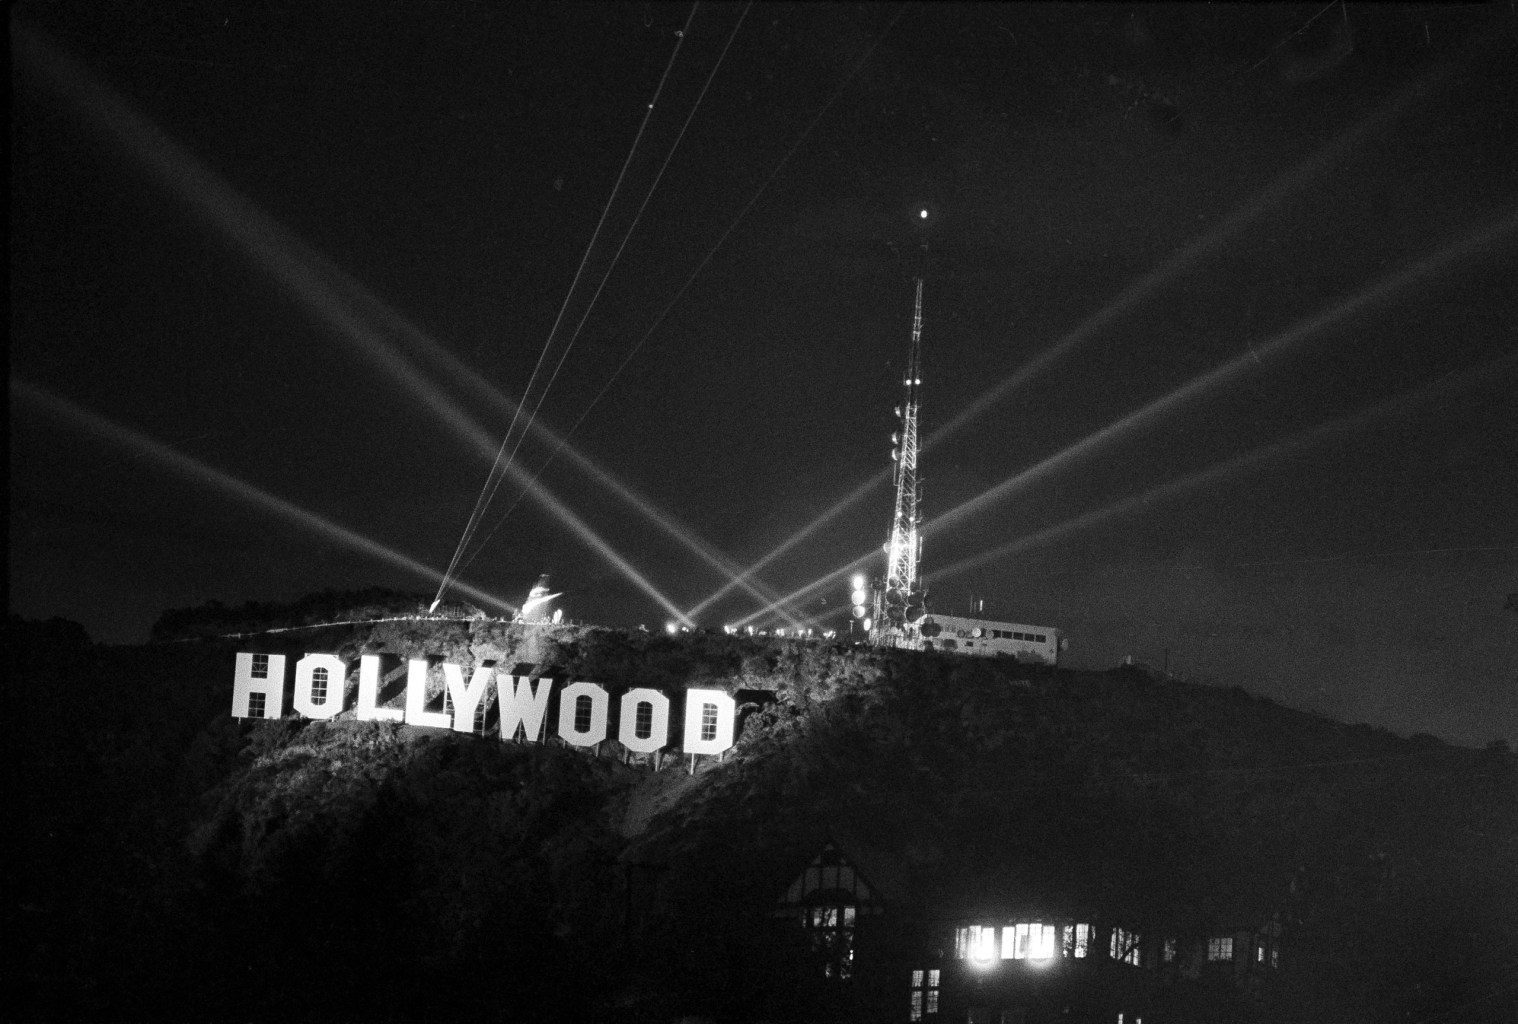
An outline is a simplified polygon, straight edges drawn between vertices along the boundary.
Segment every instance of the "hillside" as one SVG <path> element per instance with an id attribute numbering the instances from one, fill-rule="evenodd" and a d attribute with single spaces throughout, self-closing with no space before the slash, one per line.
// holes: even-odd
<path id="1" fill-rule="evenodd" d="M 486 620 L 388 622 L 303 629 L 253 640 L 196 639 L 137 648 L 93 646 L 76 626 L 9 621 L 11 706 L 29 709 L 6 723 L 21 854 L 6 926 L 24 937 L 29 956 L 12 965 L 15 1019 L 460 1019 L 666 1021 L 694 1012 L 725 1020 L 842 1019 L 869 1006 L 818 987 L 793 936 L 764 923 L 785 886 L 829 838 L 857 854 L 903 907 L 1003 901 L 1091 902 L 1184 929 L 1278 913 L 1289 937 L 1280 986 L 1221 1007 L 1237 1020 L 1512 1020 L 1518 949 L 1518 778 L 1506 749 L 1470 750 L 1326 720 L 1231 690 L 1158 679 L 1139 671 L 1071 674 L 994 661 L 696 633 L 673 637 L 587 628 L 526 629 Z M 239 723 L 227 714 L 236 651 L 429 654 L 460 663 L 551 667 L 553 676 L 658 688 L 719 687 L 739 695 L 742 725 L 736 748 L 721 760 L 664 758 L 660 770 L 550 743 L 526 744 L 351 718 Z"/>

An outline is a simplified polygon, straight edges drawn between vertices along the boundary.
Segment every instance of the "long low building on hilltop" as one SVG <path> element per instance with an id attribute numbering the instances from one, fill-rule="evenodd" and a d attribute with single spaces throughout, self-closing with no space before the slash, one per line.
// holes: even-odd
<path id="1" fill-rule="evenodd" d="M 984 657 L 1006 656 L 1029 662 L 1055 665 L 1067 643 L 1060 630 L 1054 627 L 1039 626 L 962 616 L 929 614 L 918 627 L 925 647 Z"/>

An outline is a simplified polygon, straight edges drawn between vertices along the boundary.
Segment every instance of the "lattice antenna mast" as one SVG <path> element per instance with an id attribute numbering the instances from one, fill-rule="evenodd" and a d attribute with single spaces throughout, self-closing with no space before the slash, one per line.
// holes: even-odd
<path id="1" fill-rule="evenodd" d="M 918 418 L 922 380 L 921 345 L 923 279 L 915 279 L 915 300 L 911 344 L 903 378 L 903 401 L 896 411 L 900 419 L 899 430 L 893 435 L 895 468 L 895 504 L 886 548 L 887 568 L 883 587 L 879 591 L 875 620 L 875 642 L 916 648 L 920 642 L 916 636 L 915 623 L 924 616 L 923 595 L 919 578 L 921 551 L 921 519 L 918 468 L 919 445 Z"/>

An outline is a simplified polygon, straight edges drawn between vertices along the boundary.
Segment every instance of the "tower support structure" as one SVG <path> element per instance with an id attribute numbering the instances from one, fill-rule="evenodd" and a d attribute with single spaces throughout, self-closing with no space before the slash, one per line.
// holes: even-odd
<path id="1" fill-rule="evenodd" d="M 870 636 L 873 643 L 882 645 L 917 648 L 922 644 L 916 626 L 925 614 L 925 589 L 919 572 L 922 552 L 918 420 L 922 379 L 921 340 L 922 325 L 923 279 L 916 278 L 911 342 L 903 376 L 902 404 L 897 407 L 898 429 L 893 435 L 894 482 L 895 500 L 886 546 L 886 574 L 875 589 L 875 608 Z"/>

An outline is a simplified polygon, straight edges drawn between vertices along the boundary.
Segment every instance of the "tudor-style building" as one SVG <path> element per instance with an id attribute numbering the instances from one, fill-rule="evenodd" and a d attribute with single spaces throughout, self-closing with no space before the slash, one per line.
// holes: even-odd
<path id="1" fill-rule="evenodd" d="M 1221 926 L 1204 934 L 1176 935 L 1138 921 L 1104 917 L 1100 908 L 1055 907 L 1053 901 L 1026 897 L 979 899 L 938 892 L 917 896 L 882 890 L 866 875 L 891 876 L 887 865 L 862 865 L 831 840 L 786 890 L 772 913 L 805 929 L 824 976 L 841 986 L 857 985 L 883 997 L 891 1019 L 907 1022 L 962 1022 L 966 1024 L 1145 1024 L 1198 1021 L 1272 980 L 1281 963 L 1281 925 L 1275 917 L 1245 927 Z"/>
<path id="2" fill-rule="evenodd" d="M 790 886 L 772 916 L 797 920 L 809 937 L 812 950 L 820 956 L 825 977 L 842 981 L 850 981 L 855 977 L 856 954 L 862 920 L 885 913 L 885 904 L 857 866 L 842 855 L 830 841 Z"/>

